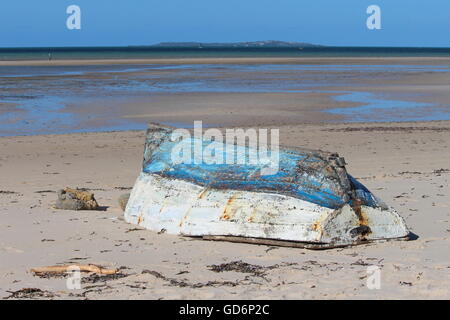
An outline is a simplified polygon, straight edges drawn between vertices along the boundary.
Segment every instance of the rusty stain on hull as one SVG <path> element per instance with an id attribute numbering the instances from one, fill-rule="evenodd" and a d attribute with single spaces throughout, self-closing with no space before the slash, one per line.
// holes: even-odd
<path id="1" fill-rule="evenodd" d="M 233 203 L 236 198 L 236 196 L 234 193 L 228 200 L 225 206 L 223 213 L 221 217 L 222 220 L 229 220 L 232 218 L 233 212 Z"/>

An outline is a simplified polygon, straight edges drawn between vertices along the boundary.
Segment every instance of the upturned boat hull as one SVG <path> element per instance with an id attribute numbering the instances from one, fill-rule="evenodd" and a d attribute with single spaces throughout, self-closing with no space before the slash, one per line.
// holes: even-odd
<path id="1" fill-rule="evenodd" d="M 326 248 L 393 239 L 407 239 L 409 232 L 403 220 L 396 211 L 386 205 L 346 172 L 344 160 L 334 153 L 301 149 L 282 149 L 279 153 L 279 169 L 277 173 L 263 176 L 255 174 L 261 165 L 228 165 L 185 163 L 174 164 L 169 156 L 178 142 L 170 138 L 174 129 L 152 125 L 147 133 L 143 169 L 134 186 L 125 211 L 126 221 L 154 231 L 190 236 L 196 236 L 214 240 L 224 240 L 285 245 L 312 248 Z"/>

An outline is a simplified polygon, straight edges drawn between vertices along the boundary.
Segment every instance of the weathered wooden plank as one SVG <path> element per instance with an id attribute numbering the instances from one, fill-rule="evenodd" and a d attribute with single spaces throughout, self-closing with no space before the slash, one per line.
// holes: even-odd
<path id="1" fill-rule="evenodd" d="M 202 239 L 212 241 L 225 241 L 237 243 L 242 243 L 259 245 L 274 246 L 296 248 L 308 249 L 315 250 L 320 250 L 345 247 L 353 245 L 369 244 L 374 241 L 363 240 L 365 241 L 356 241 L 350 244 L 321 243 L 313 243 L 290 241 L 286 241 L 273 239 L 255 238 L 244 237 L 228 236 L 203 236 Z M 409 240 L 409 236 L 407 236 L 398 238 L 388 239 L 381 240 L 383 239 L 376 240 L 377 242 L 397 240 L 395 241 L 405 241 Z"/>

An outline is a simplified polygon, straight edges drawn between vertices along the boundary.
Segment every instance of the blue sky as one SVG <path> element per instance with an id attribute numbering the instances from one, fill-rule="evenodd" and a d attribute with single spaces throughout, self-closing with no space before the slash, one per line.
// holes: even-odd
<path id="1" fill-rule="evenodd" d="M 143 45 L 169 41 L 231 42 L 240 41 L 269 40 L 300 41 L 327 45 L 346 46 L 431 46 L 450 47 L 450 0 L 442 0 L 263 0 L 129 0 L 125 1 L 97 0 L 2 0 L 0 6 L 0 47 L 63 46 L 104 46 Z M 68 30 L 66 26 L 66 8 L 74 3 L 82 9 L 81 30 Z M 368 30 L 366 26 L 366 8 L 373 4 L 380 6 L 382 30 Z"/>

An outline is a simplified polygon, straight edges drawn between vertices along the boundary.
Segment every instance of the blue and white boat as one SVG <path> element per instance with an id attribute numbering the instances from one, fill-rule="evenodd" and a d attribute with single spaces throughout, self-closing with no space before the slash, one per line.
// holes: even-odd
<path id="1" fill-rule="evenodd" d="M 297 148 L 279 148 L 277 156 L 277 171 L 272 174 L 261 174 L 271 162 L 250 163 L 244 160 L 236 164 L 219 164 L 209 161 L 173 162 L 174 150 L 180 147 L 180 139 L 173 139 L 174 128 L 151 124 L 147 132 L 142 170 L 134 186 L 125 211 L 126 221 L 158 232 L 162 230 L 171 234 L 200 237 L 213 240 L 224 240 L 311 248 L 315 249 L 337 247 L 376 241 L 408 239 L 409 232 L 402 217 L 394 210 L 372 194 L 368 189 L 347 173 L 344 160 L 335 153 Z M 249 147 L 223 143 L 222 149 L 225 157 L 234 148 L 248 159 L 250 152 L 259 152 Z M 182 142 L 187 145 L 206 147 L 214 141 L 188 137 Z"/>

